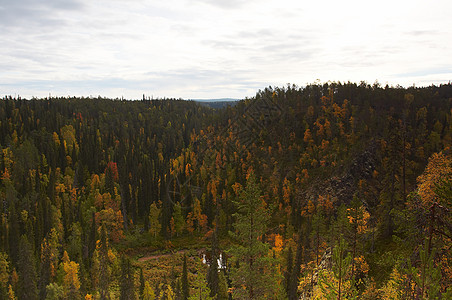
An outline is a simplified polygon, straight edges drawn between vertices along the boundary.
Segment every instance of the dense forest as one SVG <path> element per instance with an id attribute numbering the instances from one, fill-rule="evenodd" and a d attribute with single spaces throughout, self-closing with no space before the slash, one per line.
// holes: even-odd
<path id="1" fill-rule="evenodd" d="M 385 87 L 363 83 L 314 84 L 302 88 L 292 85 L 261 90 L 253 97 L 217 109 L 191 101 L 166 99 L 130 101 L 100 98 L 61 98 L 25 99 L 6 97 L 0 100 L 0 299 L 390 299 L 452 299 L 452 89 L 452 84 L 419 88 Z"/>

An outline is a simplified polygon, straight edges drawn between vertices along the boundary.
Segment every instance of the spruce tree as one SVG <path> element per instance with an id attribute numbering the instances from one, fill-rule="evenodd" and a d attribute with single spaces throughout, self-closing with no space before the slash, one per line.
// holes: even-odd
<path id="1" fill-rule="evenodd" d="M 106 300 L 110 299 L 109 294 L 109 285 L 110 277 L 108 265 L 109 264 L 108 251 L 107 233 L 104 224 L 101 228 L 100 240 L 99 255 L 99 272 L 98 276 L 99 280 L 98 286 L 101 300 Z"/>
<path id="2" fill-rule="evenodd" d="M 187 262 L 187 258 L 184 254 L 183 264 L 182 281 L 182 300 L 187 300 L 189 296 L 189 288 L 188 277 Z"/>
<path id="3" fill-rule="evenodd" d="M 32 251 L 31 246 L 27 239 L 25 235 L 22 235 L 20 239 L 19 246 L 20 244 L 19 251 L 18 269 L 19 275 L 19 298 L 24 299 L 31 300 L 38 299 L 37 278 L 34 257 Z"/>
<path id="4" fill-rule="evenodd" d="M 142 267 L 141 269 L 140 267 L 140 281 L 139 294 L 140 298 L 142 298 L 144 294 L 145 284 L 144 276 L 143 271 Z"/>
<path id="5" fill-rule="evenodd" d="M 298 299 L 297 291 L 298 283 L 298 276 L 300 275 L 302 260 L 303 262 L 303 240 L 304 236 L 302 230 L 300 230 L 297 247 L 295 261 L 292 272 L 290 276 L 290 278 L 288 288 L 288 292 L 287 292 L 289 300 L 293 300 Z"/>
<path id="6" fill-rule="evenodd" d="M 213 235 L 212 242 L 211 259 L 207 277 L 208 283 L 208 285 L 210 289 L 210 296 L 213 297 L 218 294 L 219 285 L 218 264 L 218 243 L 217 234 L 216 229 Z"/>
<path id="7" fill-rule="evenodd" d="M 130 261 L 131 260 L 125 257 L 122 257 L 121 264 L 121 270 L 122 272 L 121 281 L 120 285 L 121 289 L 120 299 L 129 300 L 136 299 L 135 294 L 134 280 L 134 276 Z"/>
<path id="8" fill-rule="evenodd" d="M 285 285 L 286 293 L 289 294 L 290 281 L 293 269 L 293 254 L 292 247 L 289 246 L 287 257 L 287 267 L 285 275 Z"/>

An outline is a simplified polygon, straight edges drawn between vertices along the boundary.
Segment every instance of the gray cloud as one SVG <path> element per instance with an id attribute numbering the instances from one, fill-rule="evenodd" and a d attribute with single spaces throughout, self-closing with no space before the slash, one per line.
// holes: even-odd
<path id="1" fill-rule="evenodd" d="M 81 1 L 77 0 L 16 0 L 12 1 L 8 0 L 0 0 L 0 23 L 3 28 L 20 27 L 29 30 L 35 30 L 41 28 L 53 28 L 65 25 L 66 23 L 65 18 L 58 16 L 58 12 L 69 13 L 82 10 L 84 6 Z"/>

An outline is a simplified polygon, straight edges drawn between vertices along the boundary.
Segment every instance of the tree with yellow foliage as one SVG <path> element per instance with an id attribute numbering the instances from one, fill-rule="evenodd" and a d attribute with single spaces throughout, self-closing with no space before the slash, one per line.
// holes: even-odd
<path id="1" fill-rule="evenodd" d="M 9 272 L 10 264 L 9 266 L 8 256 L 5 252 L 0 252 L 0 295 L 3 299 L 7 294 L 8 290 Z"/>
<path id="2" fill-rule="evenodd" d="M 358 197 L 355 195 L 352 200 L 351 207 L 347 209 L 347 217 L 351 226 L 352 254 L 351 271 L 353 277 L 355 274 L 355 259 L 357 255 L 357 248 L 359 244 L 359 240 L 362 235 L 367 231 L 367 225 L 370 215 L 364 206 L 361 201 L 359 201 Z"/>
<path id="3" fill-rule="evenodd" d="M 63 284 L 64 289 L 65 293 L 65 299 L 80 299 L 80 294 L 79 289 L 80 291 L 79 268 L 79 264 L 75 262 L 70 260 L 67 251 L 64 251 L 63 256 L 62 263 L 62 267 L 64 271 Z"/>
<path id="4" fill-rule="evenodd" d="M 145 283 L 145 284 L 143 292 L 143 300 L 154 300 L 155 298 L 155 293 L 150 284 L 147 280 Z"/>
<path id="5" fill-rule="evenodd" d="M 341 236 L 338 243 L 333 250 L 332 257 L 332 266 L 331 270 L 326 269 L 321 271 L 319 275 L 318 288 L 314 290 L 313 299 L 335 299 L 339 300 L 352 298 L 356 297 L 356 293 L 354 277 L 351 274 L 351 270 L 352 256 L 346 251 L 347 246 L 344 238 Z"/>
<path id="6" fill-rule="evenodd" d="M 161 212 L 161 208 L 159 208 L 155 202 L 151 204 L 149 212 L 149 227 L 150 227 L 149 231 L 155 239 L 160 233 L 161 231 L 161 224 L 159 220 Z"/>

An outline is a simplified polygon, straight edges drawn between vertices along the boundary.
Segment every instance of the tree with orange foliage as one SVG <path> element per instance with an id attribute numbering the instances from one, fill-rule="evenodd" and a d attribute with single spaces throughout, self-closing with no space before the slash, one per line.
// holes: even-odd
<path id="1" fill-rule="evenodd" d="M 349 222 L 351 226 L 352 254 L 351 271 L 353 277 L 355 274 L 355 259 L 357 255 L 357 249 L 359 238 L 362 234 L 364 234 L 367 229 L 367 225 L 370 215 L 366 209 L 356 195 L 352 199 L 351 207 L 347 209 L 347 217 Z"/>
<path id="2" fill-rule="evenodd" d="M 73 261 L 70 261 L 69 257 L 66 251 L 64 251 L 62 265 L 64 272 L 63 282 L 63 286 L 65 291 L 65 299 L 80 299 L 80 282 L 78 273 L 79 271 L 79 264 Z"/>

